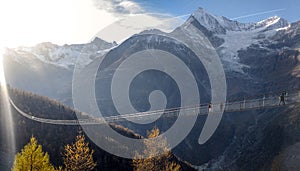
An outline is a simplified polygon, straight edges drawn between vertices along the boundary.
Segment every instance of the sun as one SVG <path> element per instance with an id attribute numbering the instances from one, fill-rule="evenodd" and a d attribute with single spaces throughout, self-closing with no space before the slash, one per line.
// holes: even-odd
<path id="1" fill-rule="evenodd" d="M 117 18 L 108 12 L 98 10 L 94 5 L 93 1 L 85 0 L 6 0 L 0 0 L 0 16 L 1 26 L 0 33 L 1 41 L 5 41 L 5 46 L 12 48 L 19 46 L 33 46 L 42 42 L 50 42 L 61 45 L 88 42 L 93 35 L 100 29 L 112 23 Z"/>

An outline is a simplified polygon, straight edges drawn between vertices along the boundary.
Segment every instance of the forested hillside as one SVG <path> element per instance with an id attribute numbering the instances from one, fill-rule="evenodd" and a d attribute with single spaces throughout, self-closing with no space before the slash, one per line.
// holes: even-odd
<path id="1" fill-rule="evenodd" d="M 14 124 L 16 141 L 16 148 L 18 153 L 29 141 L 31 136 L 34 135 L 39 143 L 43 146 L 43 150 L 49 153 L 51 163 L 57 167 L 63 165 L 62 153 L 63 153 L 65 145 L 73 143 L 75 138 L 81 126 L 75 126 L 55 125 L 40 123 L 26 118 L 21 115 L 11 106 Z M 16 105 L 25 112 L 31 114 L 36 117 L 56 119 L 76 119 L 76 111 L 58 102 L 45 97 L 38 96 L 34 94 L 10 88 L 9 89 L 9 95 Z M 97 163 L 96 170 L 133 170 L 132 160 L 120 158 L 110 154 L 102 150 L 91 141 L 86 137 L 91 149 L 95 150 L 94 158 Z M 2 144 L 4 136 L 0 136 L 0 140 L 1 144 L 0 149 L 0 170 L 10 170 L 13 160 L 14 159 L 7 159 L 7 153 L 5 144 Z M 142 138 L 138 135 L 128 129 L 118 125 L 110 125 L 117 131 L 122 134 L 132 138 Z M 187 165 L 181 162 L 180 161 L 183 170 L 190 170 L 191 168 Z M 112 141 L 111 145 L 113 149 L 118 147 L 119 142 Z M 179 162 L 177 158 L 173 156 L 171 160 Z M 0 113 L 1 118 L 5 117 L 5 113 Z M 3 100 L 3 96 L 0 94 L 0 100 Z M 99 138 L 106 138 L 99 135 Z"/>

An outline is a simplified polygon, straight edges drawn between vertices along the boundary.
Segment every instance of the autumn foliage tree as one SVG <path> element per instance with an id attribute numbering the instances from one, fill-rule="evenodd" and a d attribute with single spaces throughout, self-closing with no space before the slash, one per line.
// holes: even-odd
<path id="1" fill-rule="evenodd" d="M 68 171 L 86 171 L 93 170 L 96 166 L 97 165 L 95 161 L 94 163 L 93 156 L 94 150 L 90 150 L 89 145 L 89 143 L 85 142 L 85 137 L 82 132 L 83 131 L 79 131 L 79 135 L 76 136 L 76 142 L 71 145 L 66 145 L 65 147 L 65 151 L 63 155 L 64 162 L 65 168 Z"/>
<path id="2" fill-rule="evenodd" d="M 181 166 L 180 165 L 176 163 L 171 161 L 171 157 L 172 157 L 167 141 L 164 137 L 155 142 L 147 139 L 144 140 L 145 148 L 143 152 L 143 154 L 138 154 L 138 152 L 133 160 L 134 171 L 138 171 L 168 171 L 177 171 L 181 170 Z M 155 128 L 148 132 L 148 138 L 154 138 L 158 136 L 159 136 L 160 132 L 158 128 Z M 154 155 L 158 153 L 158 151 L 163 151 L 163 154 L 159 155 L 160 156 L 156 156 Z M 144 156 L 150 156 L 149 158 L 143 159 L 139 159 L 142 155 Z"/>
<path id="3" fill-rule="evenodd" d="M 49 156 L 48 154 L 43 152 L 42 150 L 42 146 L 38 144 L 36 139 L 32 136 L 29 143 L 23 148 L 21 152 L 16 155 L 12 171 L 42 171 L 40 170 L 47 171 L 55 171 L 55 170 L 54 166 L 52 166 L 49 160 Z"/>

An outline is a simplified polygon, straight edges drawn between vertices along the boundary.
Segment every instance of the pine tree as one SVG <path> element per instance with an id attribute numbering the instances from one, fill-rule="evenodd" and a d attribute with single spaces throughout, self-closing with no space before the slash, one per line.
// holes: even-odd
<path id="1" fill-rule="evenodd" d="M 158 128 L 155 128 L 149 132 L 148 133 L 148 138 L 150 138 L 144 140 L 145 148 L 143 152 L 145 156 L 150 156 L 149 158 L 143 159 L 137 159 L 141 157 L 141 154 L 136 153 L 136 157 L 133 160 L 134 171 L 145 171 L 149 170 L 154 171 L 177 171 L 181 170 L 181 166 L 179 164 L 170 161 L 172 156 L 166 139 L 164 138 L 158 140 L 158 141 L 154 142 L 150 140 L 149 139 L 154 138 L 158 136 L 159 136 L 160 132 Z M 159 151 L 163 151 L 164 153 L 158 156 L 154 155 Z"/>
<path id="2" fill-rule="evenodd" d="M 38 144 L 36 139 L 32 136 L 29 143 L 23 148 L 21 152 L 16 155 L 12 171 L 42 171 L 40 170 L 47 171 L 55 171 L 54 167 L 50 164 L 49 158 L 48 154 L 43 152 L 42 150 L 42 146 Z"/>
<path id="3" fill-rule="evenodd" d="M 90 150 L 89 145 L 89 143 L 85 142 L 85 137 L 82 133 L 82 131 L 79 131 L 79 135 L 76 136 L 76 142 L 71 145 L 66 145 L 65 147 L 65 151 L 63 155 L 64 162 L 65 168 L 68 171 L 82 171 L 82 170 L 86 171 L 93 170 L 96 166 L 97 165 L 95 161 L 94 163 L 93 156 L 94 150 Z"/>

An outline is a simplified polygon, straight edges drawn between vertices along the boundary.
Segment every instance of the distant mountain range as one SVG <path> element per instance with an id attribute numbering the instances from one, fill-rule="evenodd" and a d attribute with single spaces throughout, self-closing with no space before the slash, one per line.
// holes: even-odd
<path id="1" fill-rule="evenodd" d="M 229 89 L 229 94 L 232 95 L 240 93 L 253 94 L 255 90 L 260 91 L 264 86 L 258 88 L 255 86 L 264 85 L 260 83 L 275 85 L 269 78 L 267 82 L 265 76 L 271 74 L 270 67 L 278 71 L 274 66 L 282 67 L 287 65 L 277 61 L 275 56 L 278 56 L 283 51 L 289 52 L 287 55 L 298 53 L 299 27 L 300 23 L 290 23 L 284 19 L 276 16 L 256 23 L 241 23 L 222 17 L 216 16 L 207 12 L 200 7 L 196 12 L 192 14 L 184 24 L 170 33 L 176 36 L 180 36 L 179 29 L 192 25 L 198 28 L 211 42 L 216 49 L 222 61 L 228 79 Z M 34 47 L 20 47 L 13 49 L 7 49 L 6 54 L 6 72 L 8 83 L 17 87 L 56 99 L 69 105 L 72 105 L 70 97 L 72 73 L 75 65 L 79 56 L 86 55 L 77 62 L 83 68 L 112 49 L 117 50 L 119 46 L 115 43 L 109 43 L 104 41 L 99 38 L 95 38 L 91 43 L 86 44 L 68 45 L 60 46 L 49 43 L 41 43 Z M 286 60 L 284 61 L 294 66 L 284 67 L 297 75 L 299 71 L 292 71 L 297 64 L 292 64 Z M 149 30 L 142 33 L 166 34 L 156 30 Z M 241 86 L 244 82 L 244 78 L 249 84 L 257 83 L 250 86 Z M 254 73 L 254 70 L 266 70 L 266 73 Z M 261 64 L 261 60 L 265 61 L 263 66 L 256 64 Z M 190 35 L 196 36 L 192 29 Z M 292 87 L 298 87 L 295 83 Z M 277 84 L 277 90 L 281 88 Z"/>

